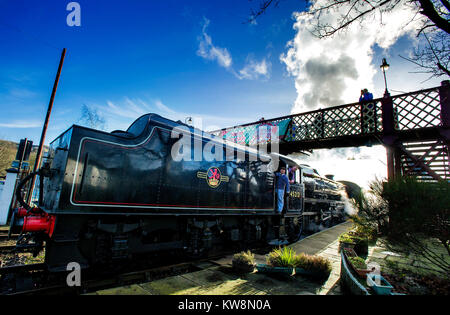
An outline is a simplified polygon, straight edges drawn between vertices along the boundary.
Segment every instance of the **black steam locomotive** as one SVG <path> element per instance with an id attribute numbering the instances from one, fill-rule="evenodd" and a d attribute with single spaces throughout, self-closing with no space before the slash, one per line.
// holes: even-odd
<path id="1" fill-rule="evenodd" d="M 69 262 L 77 262 L 83 266 L 96 265 L 145 253 L 179 250 L 189 255 L 200 255 L 215 247 L 233 243 L 268 242 L 275 239 L 298 240 L 305 226 L 336 222 L 344 218 L 342 194 L 344 186 L 331 180 L 320 177 L 316 171 L 305 165 L 300 165 L 285 156 L 260 152 L 248 147 L 231 144 L 179 122 L 169 120 L 155 114 L 147 114 L 136 120 L 127 130 L 108 133 L 74 125 L 51 143 L 47 159 L 38 173 L 41 185 L 38 206 L 30 206 L 23 201 L 20 195 L 21 182 L 17 191 L 18 198 L 23 207 L 16 210 L 11 221 L 11 232 L 22 232 L 16 247 L 31 248 L 37 253 L 45 245 L 45 261 L 51 271 L 64 270 Z M 275 172 L 282 167 L 298 166 L 293 176 L 294 180 L 282 214 L 276 213 Z"/>

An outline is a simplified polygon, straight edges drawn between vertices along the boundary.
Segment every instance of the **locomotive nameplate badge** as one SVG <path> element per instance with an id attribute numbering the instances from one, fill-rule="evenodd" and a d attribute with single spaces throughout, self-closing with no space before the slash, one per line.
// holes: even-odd
<path id="1" fill-rule="evenodd" d="M 295 198 L 299 198 L 301 197 L 301 193 L 298 191 L 291 191 L 289 195 L 291 197 Z"/>
<path id="2" fill-rule="evenodd" d="M 197 172 L 197 177 L 201 179 L 206 179 L 207 184 L 212 188 L 216 188 L 220 186 L 221 182 L 229 182 L 229 177 L 227 176 L 223 176 L 220 171 L 219 168 L 215 167 L 210 167 L 207 172 Z"/>

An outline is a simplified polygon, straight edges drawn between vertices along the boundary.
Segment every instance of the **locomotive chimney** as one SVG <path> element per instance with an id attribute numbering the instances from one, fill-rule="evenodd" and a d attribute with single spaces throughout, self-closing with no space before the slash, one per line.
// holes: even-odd
<path id="1" fill-rule="evenodd" d="M 334 180 L 334 175 L 329 174 L 324 176 L 327 177 L 325 178 L 332 180 Z"/>

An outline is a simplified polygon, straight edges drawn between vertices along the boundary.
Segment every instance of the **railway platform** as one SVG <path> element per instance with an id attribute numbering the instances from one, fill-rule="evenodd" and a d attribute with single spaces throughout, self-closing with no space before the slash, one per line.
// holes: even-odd
<path id="1" fill-rule="evenodd" d="M 332 271 L 326 282 L 319 283 L 299 276 L 268 275 L 255 272 L 243 275 L 236 275 L 232 268 L 232 255 L 226 256 L 217 260 L 202 262 L 196 265 L 196 271 L 159 280 L 97 291 L 90 294 L 99 295 L 287 295 L 328 295 L 337 295 L 341 294 L 338 283 L 341 265 L 338 250 L 339 243 L 338 238 L 340 234 L 346 232 L 352 227 L 352 223 L 348 221 L 314 234 L 290 245 L 298 253 L 315 254 L 329 259 L 332 263 Z M 255 254 L 257 263 L 265 263 L 264 255 Z"/>

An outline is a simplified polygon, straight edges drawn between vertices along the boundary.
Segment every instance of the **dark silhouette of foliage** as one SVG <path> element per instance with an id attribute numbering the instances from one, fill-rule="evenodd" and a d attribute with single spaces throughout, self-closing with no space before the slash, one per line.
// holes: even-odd
<path id="1" fill-rule="evenodd" d="M 79 124 L 90 128 L 104 130 L 105 128 L 105 120 L 97 111 L 97 110 L 90 107 L 85 104 L 83 104 L 81 117 L 80 118 L 77 122 Z"/>
<path id="2" fill-rule="evenodd" d="M 355 224 L 364 229 L 377 231 L 378 235 L 384 237 L 387 248 L 406 255 L 412 254 L 422 257 L 431 264 L 443 271 L 446 275 L 450 277 L 450 183 L 445 181 L 434 183 L 420 182 L 411 178 L 403 178 L 386 182 L 376 181 L 371 185 L 370 197 L 362 195 L 355 201 L 355 205 L 359 211 L 358 216 L 353 217 Z M 445 248 L 446 255 L 430 245 L 430 241 L 439 243 L 441 249 Z"/>

